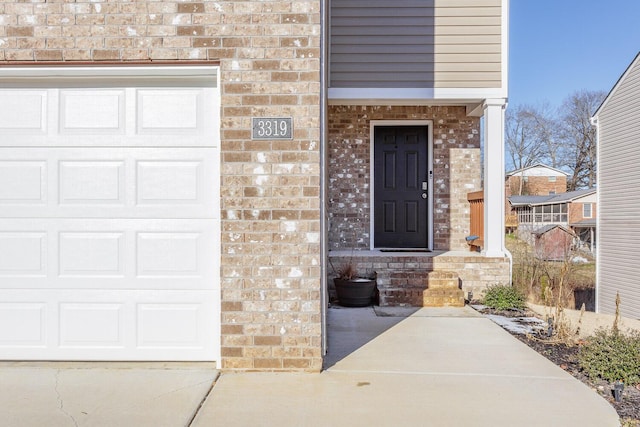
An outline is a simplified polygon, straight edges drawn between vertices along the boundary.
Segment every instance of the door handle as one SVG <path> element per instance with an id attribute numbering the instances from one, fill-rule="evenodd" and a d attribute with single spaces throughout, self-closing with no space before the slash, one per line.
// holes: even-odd
<path id="1" fill-rule="evenodd" d="M 427 198 L 427 194 L 426 193 L 422 193 L 422 198 L 425 199 Z"/>

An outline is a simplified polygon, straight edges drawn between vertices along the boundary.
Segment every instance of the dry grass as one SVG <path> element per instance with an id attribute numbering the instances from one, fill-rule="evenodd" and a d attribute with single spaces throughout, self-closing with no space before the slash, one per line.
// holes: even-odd
<path id="1" fill-rule="evenodd" d="M 562 261 L 544 261 L 535 256 L 533 248 L 526 242 L 509 235 L 506 240 L 506 245 L 513 257 L 513 285 L 523 292 L 530 302 L 564 308 L 580 309 L 583 302 L 590 308 L 589 299 L 595 286 L 595 262 L 581 263 L 573 263 L 568 260 Z"/>

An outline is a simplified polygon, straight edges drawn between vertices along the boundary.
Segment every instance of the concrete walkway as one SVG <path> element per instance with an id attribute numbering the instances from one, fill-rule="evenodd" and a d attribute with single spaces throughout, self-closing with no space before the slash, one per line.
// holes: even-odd
<path id="1" fill-rule="evenodd" d="M 18 363 L 2 362 L 0 366 L 0 427 L 76 427 L 80 426 L 139 427 L 153 426 L 164 427 L 188 426 L 218 376 L 218 372 L 207 364 L 127 363 Z"/>
<path id="2" fill-rule="evenodd" d="M 619 426 L 618 416 L 610 405 L 593 391 L 490 321 L 470 309 L 421 309 L 407 317 L 394 317 L 404 314 L 390 311 L 376 317 L 373 307 L 358 309 L 335 308 L 329 311 L 329 368 L 320 374 L 248 373 L 222 375 L 194 421 L 193 426 L 260 427 L 305 426 L 393 427 L 404 426 L 563 426 L 598 427 Z"/>
<path id="3" fill-rule="evenodd" d="M 494 426 L 619 426 L 617 415 L 611 406 L 591 390 L 472 309 L 386 309 L 374 308 L 348 309 L 335 307 L 329 310 L 329 354 L 325 360 L 327 368 L 322 374 L 278 373 L 230 373 L 221 375 L 208 364 L 164 364 L 0 363 L 0 426 L 43 426 L 226 427 L 330 427 Z"/>

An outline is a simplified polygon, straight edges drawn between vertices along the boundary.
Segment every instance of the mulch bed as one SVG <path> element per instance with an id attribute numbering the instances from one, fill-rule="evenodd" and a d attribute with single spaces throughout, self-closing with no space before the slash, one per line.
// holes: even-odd
<path id="1" fill-rule="evenodd" d="M 518 334 L 510 332 L 515 337 L 560 367 L 595 391 L 610 403 L 624 422 L 622 426 L 640 427 L 640 385 L 625 387 L 623 393 L 621 402 L 616 402 L 613 395 L 612 386 L 608 381 L 593 380 L 586 376 L 578 362 L 579 345 L 568 345 L 554 341 L 543 335 L 538 336 Z M 535 316 L 531 311 L 499 311 L 486 308 L 480 311 L 485 314 L 492 314 L 510 317 Z"/>

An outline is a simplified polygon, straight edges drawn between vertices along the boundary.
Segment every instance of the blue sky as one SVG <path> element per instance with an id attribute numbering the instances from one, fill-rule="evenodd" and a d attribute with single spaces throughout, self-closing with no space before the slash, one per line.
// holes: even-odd
<path id="1" fill-rule="evenodd" d="M 524 104 L 537 105 L 547 100 L 553 107 L 559 107 L 563 99 L 575 91 L 584 89 L 609 91 L 640 50 L 640 0 L 510 0 L 509 106 L 515 106 Z"/>

